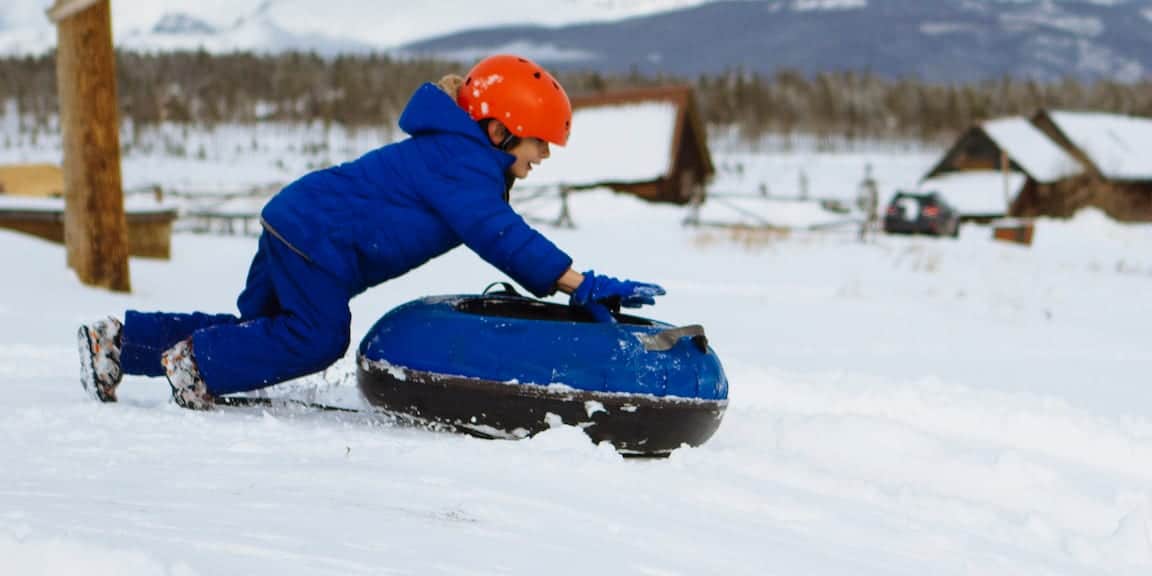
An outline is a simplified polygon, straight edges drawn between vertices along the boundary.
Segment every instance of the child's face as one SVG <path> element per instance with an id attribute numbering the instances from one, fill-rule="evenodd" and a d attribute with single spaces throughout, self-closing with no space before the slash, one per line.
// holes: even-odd
<path id="1" fill-rule="evenodd" d="M 516 158 L 510 169 L 511 174 L 519 179 L 525 179 L 534 166 L 550 156 L 550 148 L 548 142 L 535 138 L 524 138 L 515 146 L 507 151 Z"/>

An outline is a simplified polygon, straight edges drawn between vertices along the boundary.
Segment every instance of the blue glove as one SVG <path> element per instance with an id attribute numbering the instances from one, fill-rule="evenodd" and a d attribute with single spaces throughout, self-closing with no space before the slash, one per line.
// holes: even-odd
<path id="1" fill-rule="evenodd" d="M 628 280 L 620 280 L 609 276 L 599 275 L 590 270 L 583 274 L 585 278 L 570 296 L 570 305 L 585 308 L 600 322 L 610 322 L 614 321 L 609 309 L 618 307 L 637 308 L 655 303 L 655 296 L 663 295 L 667 292 L 659 285 Z"/>

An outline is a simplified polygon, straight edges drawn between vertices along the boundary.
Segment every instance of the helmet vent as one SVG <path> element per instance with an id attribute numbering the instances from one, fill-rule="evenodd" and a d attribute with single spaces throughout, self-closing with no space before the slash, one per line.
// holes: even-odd
<path id="1" fill-rule="evenodd" d="M 560 86 L 554 81 L 553 80 L 552 84 L 555 89 L 559 91 L 560 90 L 561 90 Z"/>
<path id="2" fill-rule="evenodd" d="M 541 77 L 541 75 L 539 71 L 538 71 L 534 73 L 533 76 L 536 79 L 540 79 Z"/>
<path id="3" fill-rule="evenodd" d="M 470 85 L 472 80 L 472 78 L 470 75 L 465 81 L 465 85 Z"/>

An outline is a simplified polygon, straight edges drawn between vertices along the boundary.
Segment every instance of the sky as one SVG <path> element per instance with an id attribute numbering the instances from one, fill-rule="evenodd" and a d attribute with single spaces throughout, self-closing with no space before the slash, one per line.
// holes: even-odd
<path id="1" fill-rule="evenodd" d="M 576 22 L 619 18 L 701 3 L 701 0 L 532 0 L 487 0 L 481 3 L 469 0 L 441 0 L 433 2 L 419 2 L 391 0 L 326 0 L 323 10 L 316 10 L 316 2 L 309 0 L 273 0 L 270 5 L 277 20 L 300 32 L 339 30 L 349 37 L 369 44 L 389 47 L 432 35 L 480 26 L 521 23 L 556 25 Z M 255 13 L 267 0 L 112 0 L 114 33 L 119 34 L 149 28 L 167 12 L 185 12 L 221 27 L 231 25 L 239 18 Z M 53 0 L 19 0 L 0 7 L 0 22 L 16 25 L 48 27 L 44 11 L 53 4 Z"/>

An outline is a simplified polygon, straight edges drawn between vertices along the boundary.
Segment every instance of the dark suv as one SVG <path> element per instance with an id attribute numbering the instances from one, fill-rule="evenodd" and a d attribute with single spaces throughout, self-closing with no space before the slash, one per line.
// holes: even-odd
<path id="1" fill-rule="evenodd" d="M 959 229 L 960 214 L 936 192 L 898 192 L 891 200 L 886 210 L 882 227 L 886 233 L 899 234 L 921 234 L 956 237 Z"/>

